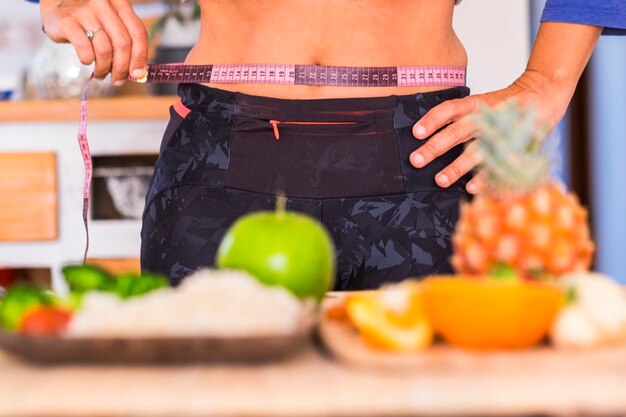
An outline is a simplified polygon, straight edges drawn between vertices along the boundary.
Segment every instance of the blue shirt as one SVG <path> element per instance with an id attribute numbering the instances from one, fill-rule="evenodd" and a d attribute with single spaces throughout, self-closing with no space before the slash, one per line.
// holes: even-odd
<path id="1" fill-rule="evenodd" d="M 541 21 L 576 23 L 605 27 L 603 34 L 612 35 L 626 35 L 626 0 L 547 0 L 542 16 Z"/>

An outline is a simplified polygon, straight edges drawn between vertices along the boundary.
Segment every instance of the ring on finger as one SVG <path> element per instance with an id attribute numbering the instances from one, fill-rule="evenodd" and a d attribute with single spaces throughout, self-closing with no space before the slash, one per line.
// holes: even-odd
<path id="1" fill-rule="evenodd" d="M 96 33 L 102 29 L 102 27 L 100 27 L 93 29 L 89 29 L 85 31 L 85 34 L 90 41 L 92 41 Z"/>

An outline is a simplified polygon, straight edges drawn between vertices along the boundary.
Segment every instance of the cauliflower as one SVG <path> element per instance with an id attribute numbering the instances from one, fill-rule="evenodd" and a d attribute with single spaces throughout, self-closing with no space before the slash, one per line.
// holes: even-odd
<path id="1" fill-rule="evenodd" d="M 626 291 L 608 276 L 602 274 L 589 272 L 577 272 L 563 277 L 562 282 L 574 295 L 573 301 L 561 311 L 554 324 L 551 333 L 551 339 L 556 347 L 585 348 L 607 344 L 626 339 Z"/>

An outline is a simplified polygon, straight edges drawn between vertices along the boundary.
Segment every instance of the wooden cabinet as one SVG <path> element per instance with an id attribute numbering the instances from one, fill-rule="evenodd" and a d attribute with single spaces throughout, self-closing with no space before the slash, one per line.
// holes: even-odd
<path id="1" fill-rule="evenodd" d="M 58 202 L 56 164 L 56 154 L 49 152 L 30 152 L 28 153 L 0 153 L 0 242 L 23 241 L 38 241 L 53 240 L 58 237 Z"/>
<path id="2" fill-rule="evenodd" d="M 85 247 L 85 234 L 82 217 L 84 166 L 77 140 L 80 103 L 76 100 L 50 100 L 43 101 L 0 102 L 0 268 L 45 268 L 50 270 L 53 288 L 63 291 L 66 286 L 60 275 L 61 267 L 66 263 L 82 261 Z M 174 101 L 175 97 L 130 96 L 126 97 L 90 100 L 88 134 L 92 156 L 99 157 L 157 154 L 169 114 L 168 108 Z M 100 263 L 120 269 L 138 269 L 141 221 L 134 219 L 100 220 L 90 219 L 90 241 L 89 258 L 98 259 Z"/>

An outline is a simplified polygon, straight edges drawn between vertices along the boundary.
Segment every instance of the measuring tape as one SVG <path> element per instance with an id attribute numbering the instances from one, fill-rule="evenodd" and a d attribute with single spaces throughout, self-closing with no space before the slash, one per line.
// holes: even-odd
<path id="1" fill-rule="evenodd" d="M 208 65 L 162 64 L 150 64 L 143 79 L 128 78 L 132 81 L 159 83 L 196 83 L 237 84 L 242 83 L 356 87 L 384 87 L 441 86 L 465 86 L 466 71 L 464 67 L 446 66 L 410 66 L 388 67 L 362 67 L 270 64 Z"/>
<path id="2" fill-rule="evenodd" d="M 86 242 L 83 262 L 86 262 L 89 246 L 89 235 L 88 222 L 91 180 L 93 175 L 93 165 L 87 137 L 88 109 L 87 108 L 87 93 L 89 83 L 93 77 L 93 73 L 84 88 L 81 95 L 80 118 L 78 141 L 84 163 L 85 170 L 85 174 L 83 190 L 83 208 L 82 213 L 86 236 Z"/>
<path id="3" fill-rule="evenodd" d="M 149 64 L 147 70 L 147 74 L 141 79 L 128 78 L 129 80 L 141 83 L 199 83 L 232 84 L 246 83 L 294 85 L 354 87 L 396 87 L 445 86 L 466 86 L 466 71 L 464 67 L 446 66 L 361 67 L 300 65 L 262 64 L 214 65 L 158 64 Z M 78 140 L 85 168 L 85 178 L 83 190 L 83 220 L 86 236 L 85 252 L 83 261 L 86 261 L 89 247 L 89 228 L 88 228 L 91 180 L 93 175 L 93 165 L 87 137 L 88 114 L 87 109 L 87 84 L 83 90 L 81 97 L 80 122 Z"/>

